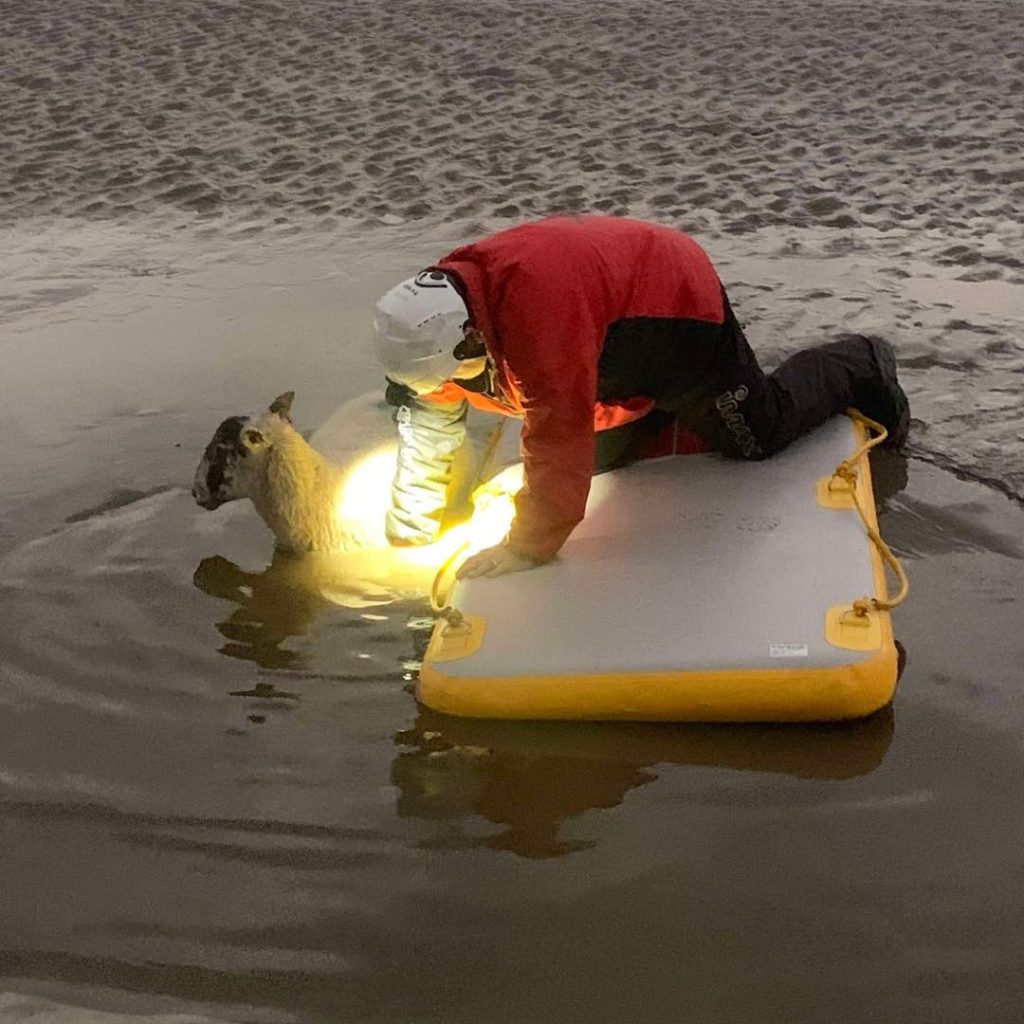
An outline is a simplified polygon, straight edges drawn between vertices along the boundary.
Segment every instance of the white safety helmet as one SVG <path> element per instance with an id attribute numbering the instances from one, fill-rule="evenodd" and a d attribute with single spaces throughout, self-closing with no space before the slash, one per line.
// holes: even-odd
<path id="1" fill-rule="evenodd" d="M 470 317 L 465 304 L 447 276 L 439 270 L 422 272 L 392 288 L 377 303 L 374 330 L 375 347 L 388 379 L 409 388 L 418 395 L 428 394 L 452 377 L 460 362 L 453 353 L 463 338 L 463 326 Z"/>

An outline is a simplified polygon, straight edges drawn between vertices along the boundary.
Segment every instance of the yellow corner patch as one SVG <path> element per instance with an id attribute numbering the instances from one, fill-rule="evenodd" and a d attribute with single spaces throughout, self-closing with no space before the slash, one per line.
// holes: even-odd
<path id="1" fill-rule="evenodd" d="M 839 648 L 860 651 L 879 650 L 882 645 L 881 612 L 873 610 L 861 615 L 856 612 L 852 604 L 831 606 L 826 613 L 825 638 L 831 644 Z"/>
<path id="2" fill-rule="evenodd" d="M 464 658 L 476 653 L 482 645 L 486 629 L 486 619 L 481 616 L 465 615 L 456 625 L 441 619 L 436 625 L 425 658 L 425 662 L 447 662 Z"/>
<path id="3" fill-rule="evenodd" d="M 834 475 L 819 478 L 816 489 L 818 503 L 824 507 L 834 509 L 855 509 L 851 485 L 846 481 Z"/>

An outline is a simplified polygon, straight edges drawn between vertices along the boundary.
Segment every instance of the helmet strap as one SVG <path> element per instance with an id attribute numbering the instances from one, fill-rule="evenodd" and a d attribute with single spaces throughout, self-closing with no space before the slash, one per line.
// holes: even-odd
<path id="1" fill-rule="evenodd" d="M 467 326 L 464 330 L 464 337 L 455 347 L 453 354 L 455 358 L 460 361 L 476 358 L 487 353 L 483 335 L 478 329 Z"/>

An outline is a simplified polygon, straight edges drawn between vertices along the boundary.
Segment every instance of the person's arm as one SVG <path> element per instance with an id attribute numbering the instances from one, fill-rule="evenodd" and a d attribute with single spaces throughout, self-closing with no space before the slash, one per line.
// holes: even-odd
<path id="1" fill-rule="evenodd" d="M 525 485 L 516 497 L 516 513 L 506 544 L 514 553 L 538 563 L 551 560 L 583 517 L 591 482 L 595 450 L 594 413 L 597 385 L 597 365 L 605 327 L 597 322 L 580 268 L 563 268 L 561 274 L 534 275 L 521 271 L 507 291 L 508 297 L 500 318 L 506 361 L 522 390 L 525 411 L 522 441 Z"/>
<path id="2" fill-rule="evenodd" d="M 400 439 L 396 472 L 392 485 L 392 504 L 384 519 L 387 540 L 394 545 L 418 545 L 430 543 L 436 538 L 446 506 L 453 458 L 465 439 L 467 403 L 464 399 L 451 402 L 425 401 L 411 396 L 397 409 L 396 418 Z"/>
<path id="3" fill-rule="evenodd" d="M 590 395 L 585 373 L 559 381 L 540 379 L 523 386 L 532 393 L 527 401 L 522 438 L 524 485 L 515 498 L 516 514 L 508 534 L 508 545 L 515 552 L 541 563 L 552 559 L 573 530 L 583 518 L 591 482 L 595 449 L 593 421 L 593 399 Z"/>

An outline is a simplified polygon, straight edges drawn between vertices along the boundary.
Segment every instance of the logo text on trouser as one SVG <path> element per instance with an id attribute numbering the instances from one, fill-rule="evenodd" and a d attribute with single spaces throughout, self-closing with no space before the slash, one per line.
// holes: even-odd
<path id="1" fill-rule="evenodd" d="M 731 392 L 726 391 L 716 399 L 716 408 L 736 442 L 743 457 L 749 458 L 761 455 L 762 451 L 739 408 L 740 404 L 748 397 L 748 389 L 742 385 Z"/>

